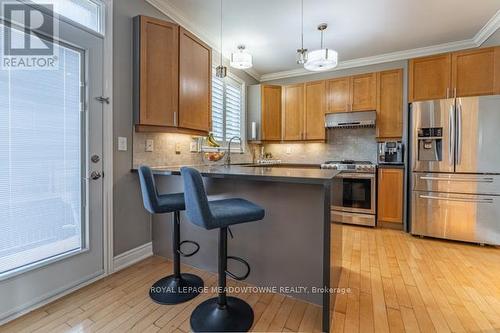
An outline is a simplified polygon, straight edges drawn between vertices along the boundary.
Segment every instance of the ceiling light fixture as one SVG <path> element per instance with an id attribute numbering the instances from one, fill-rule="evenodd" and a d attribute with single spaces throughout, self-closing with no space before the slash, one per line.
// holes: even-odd
<path id="1" fill-rule="evenodd" d="M 296 60 L 297 64 L 301 64 L 302 65 L 306 63 L 307 59 L 307 49 L 304 48 L 304 31 L 303 27 L 304 13 L 304 4 L 303 0 L 301 0 L 301 48 L 297 50 Z"/>
<path id="2" fill-rule="evenodd" d="M 222 31 L 223 25 L 222 4 L 222 0 L 220 2 L 220 65 L 216 67 L 216 77 L 221 78 L 225 78 L 227 75 L 227 67 L 223 65 L 223 60 L 222 41 Z"/>
<path id="3" fill-rule="evenodd" d="M 318 29 L 321 33 L 321 47 L 319 50 L 315 50 L 308 53 L 308 59 L 304 66 L 305 69 L 311 71 L 323 71 L 335 68 L 338 64 L 338 53 L 335 51 L 327 48 L 323 48 L 323 33 L 327 28 L 327 24 L 323 23 L 318 26 Z"/>
<path id="4" fill-rule="evenodd" d="M 249 53 L 245 51 L 245 46 L 243 45 L 239 45 L 238 47 L 238 51 L 234 52 L 231 54 L 230 65 L 231 67 L 239 69 L 247 69 L 252 67 L 253 66 L 252 61 L 252 55 Z"/>

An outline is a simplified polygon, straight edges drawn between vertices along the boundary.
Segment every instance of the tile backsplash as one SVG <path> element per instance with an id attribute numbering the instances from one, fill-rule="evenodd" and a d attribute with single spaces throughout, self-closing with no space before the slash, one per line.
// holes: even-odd
<path id="1" fill-rule="evenodd" d="M 143 164 L 154 167 L 163 166 L 196 165 L 202 164 L 203 162 L 201 153 L 195 152 L 190 152 L 190 145 L 193 140 L 192 136 L 184 134 L 158 133 L 142 133 L 134 132 L 133 139 L 133 169 Z M 231 157 L 234 163 L 252 162 L 254 149 L 250 146 L 247 146 L 244 154 L 233 153 Z M 152 152 L 146 152 L 146 140 L 153 140 L 154 146 Z M 180 154 L 176 154 L 176 145 L 179 145 L 180 150 Z"/>
<path id="2" fill-rule="evenodd" d="M 279 159 L 284 162 L 297 163 L 306 163 L 317 164 L 322 163 L 328 160 L 340 160 L 349 159 L 370 161 L 376 164 L 377 158 L 376 128 L 362 128 L 336 129 L 327 129 L 327 143 L 294 143 L 266 144 L 265 149 L 266 153 L 271 153 L 274 159 Z"/>
<path id="3" fill-rule="evenodd" d="M 375 128 L 354 128 L 352 129 L 328 129 L 327 143 L 287 143 L 265 144 L 265 152 L 272 154 L 274 159 L 279 159 L 284 162 L 318 164 L 328 160 L 341 160 L 345 159 L 364 160 L 376 163 L 377 157 L 377 145 Z M 193 139 L 191 135 L 163 133 L 135 133 L 133 139 L 133 168 L 145 164 L 155 167 L 159 166 L 198 165 L 203 163 L 201 153 L 190 153 L 190 145 Z M 260 150 L 260 145 L 251 144 L 246 146 L 244 154 L 232 153 L 232 162 L 237 163 L 252 162 L 259 158 Z M 146 152 L 146 140 L 153 140 L 154 148 L 152 152 Z M 180 149 L 180 154 L 176 154 L 176 144 Z"/>

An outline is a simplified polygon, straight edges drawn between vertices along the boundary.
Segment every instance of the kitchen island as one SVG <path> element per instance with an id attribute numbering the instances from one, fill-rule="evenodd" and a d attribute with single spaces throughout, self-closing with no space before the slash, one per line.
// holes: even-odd
<path id="1" fill-rule="evenodd" d="M 333 289 L 337 287 L 341 269 L 342 249 L 342 226 L 330 223 L 331 184 L 338 171 L 321 169 L 317 166 L 291 166 L 233 165 L 229 167 L 221 166 L 192 166 L 202 174 L 209 199 L 219 199 L 233 197 L 242 197 L 262 206 L 266 211 L 266 217 L 261 221 L 236 225 L 231 228 L 235 239 L 229 239 L 228 254 L 244 258 L 251 266 L 251 273 L 246 282 L 250 284 L 295 297 L 320 305 L 323 309 L 323 330 L 328 331 L 336 295 Z M 191 224 L 183 213 L 181 224 L 181 240 L 193 240 L 200 244 L 201 249 L 194 257 L 182 258 L 182 263 L 213 272 L 217 272 L 217 242 L 218 232 L 214 230 L 208 231 Z M 171 214 L 153 216 L 153 245 L 154 253 L 165 257 L 171 257 Z M 153 167 L 160 193 L 170 193 L 183 191 L 180 167 Z M 229 270 L 237 273 L 241 273 L 241 268 L 231 261 Z"/>

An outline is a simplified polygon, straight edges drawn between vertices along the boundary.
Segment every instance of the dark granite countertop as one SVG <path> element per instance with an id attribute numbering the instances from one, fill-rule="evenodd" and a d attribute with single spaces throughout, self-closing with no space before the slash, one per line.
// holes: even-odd
<path id="1" fill-rule="evenodd" d="M 320 169 L 318 165 L 277 164 L 279 165 L 234 164 L 229 167 L 218 165 L 195 165 L 190 167 L 197 169 L 204 177 L 217 178 L 228 178 L 248 180 L 265 181 L 293 183 L 314 184 L 325 184 L 330 183 L 339 172 L 335 170 L 330 170 Z M 164 167 L 154 167 L 152 168 L 155 175 L 180 175 L 180 170 L 181 166 L 166 166 Z"/>

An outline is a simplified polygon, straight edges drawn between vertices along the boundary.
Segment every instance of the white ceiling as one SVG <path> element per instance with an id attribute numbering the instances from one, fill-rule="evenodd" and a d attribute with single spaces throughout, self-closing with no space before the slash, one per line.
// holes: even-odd
<path id="1" fill-rule="evenodd" d="M 305 46 L 308 50 L 319 48 L 320 36 L 316 28 L 319 23 L 325 22 L 329 25 L 325 37 L 325 45 L 338 51 L 340 62 L 414 49 L 429 47 L 441 44 L 474 39 L 476 35 L 500 9 L 500 0 L 304 0 L 304 32 Z M 295 62 L 295 52 L 300 46 L 300 0 L 223 0 L 223 13 L 223 54 L 228 57 L 238 44 L 244 44 L 254 58 L 254 69 L 259 75 L 301 69 Z M 170 15 L 181 19 L 190 25 L 187 28 L 200 35 L 213 45 L 219 46 L 219 0 L 147 0 L 164 9 L 168 9 Z M 495 28 L 499 25 L 496 19 Z"/>

